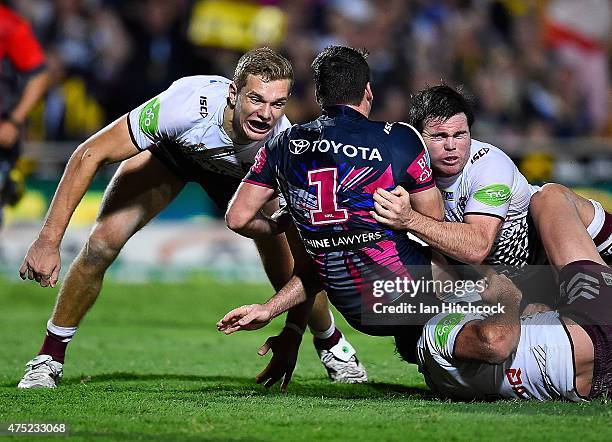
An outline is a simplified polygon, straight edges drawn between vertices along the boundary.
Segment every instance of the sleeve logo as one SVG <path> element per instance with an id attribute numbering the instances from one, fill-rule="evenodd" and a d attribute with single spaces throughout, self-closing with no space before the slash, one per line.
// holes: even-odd
<path id="1" fill-rule="evenodd" d="M 512 195 L 511 189 L 507 185 L 503 184 L 492 184 L 480 189 L 474 194 L 474 198 L 478 201 L 484 204 L 489 206 L 498 207 L 504 204 L 509 201 Z"/>
<path id="2" fill-rule="evenodd" d="M 160 101 L 158 97 L 156 97 L 144 106 L 144 107 L 141 111 L 139 118 L 139 124 L 140 130 L 148 136 L 148 137 L 153 138 L 157 132 L 158 126 L 159 113 L 160 105 Z"/>
<path id="3" fill-rule="evenodd" d="M 264 145 L 258 151 L 256 155 L 254 160 L 254 164 L 252 165 L 251 170 L 254 173 L 261 173 L 266 161 L 267 153 Z"/>
<path id="4" fill-rule="evenodd" d="M 430 179 L 432 175 L 432 171 L 429 164 L 429 157 L 424 149 L 419 155 L 415 161 L 408 167 L 407 172 L 411 177 L 413 177 L 418 185 L 426 183 Z"/>
<path id="5" fill-rule="evenodd" d="M 438 348 L 444 348 L 448 341 L 449 336 L 451 332 L 461 321 L 466 315 L 459 313 L 453 313 L 446 316 L 437 323 L 434 331 L 435 337 L 435 342 Z"/>

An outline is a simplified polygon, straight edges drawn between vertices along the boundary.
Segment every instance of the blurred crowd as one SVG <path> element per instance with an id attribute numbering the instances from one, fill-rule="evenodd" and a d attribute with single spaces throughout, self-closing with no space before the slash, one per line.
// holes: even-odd
<path id="1" fill-rule="evenodd" d="M 250 47 L 268 45 L 287 55 L 294 64 L 296 83 L 287 113 L 294 122 L 304 121 L 319 115 L 311 83 L 310 63 L 318 51 L 330 44 L 345 44 L 369 49 L 375 99 L 373 118 L 391 121 L 405 120 L 410 94 L 423 87 L 443 82 L 460 87 L 473 98 L 477 108 L 476 136 L 486 138 L 492 134 L 537 141 L 554 137 L 612 136 L 611 40 L 612 10 L 609 0 L 261 0 L 257 1 L 213 0 L 13 0 L 6 2 L 28 18 L 46 50 L 57 83 L 37 110 L 30 126 L 29 139 L 79 140 L 162 90 L 181 75 L 219 74 L 231 77 L 237 58 Z"/>

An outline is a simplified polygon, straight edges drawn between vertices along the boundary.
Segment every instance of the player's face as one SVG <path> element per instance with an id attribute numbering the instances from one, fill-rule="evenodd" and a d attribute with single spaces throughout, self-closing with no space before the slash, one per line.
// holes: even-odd
<path id="1" fill-rule="evenodd" d="M 451 117 L 446 120 L 437 119 L 428 121 L 424 127 L 422 135 L 429 152 L 432 168 L 435 175 L 442 176 L 451 176 L 460 173 L 465 166 L 469 158 L 471 139 L 467 118 L 464 112 Z"/>
<path id="2" fill-rule="evenodd" d="M 232 88 L 230 88 L 230 100 L 236 103 L 233 119 L 233 128 L 238 138 L 244 141 L 258 141 L 266 137 L 277 122 L 283 115 L 289 95 L 290 80 L 280 80 L 264 81 L 257 75 L 248 75 L 245 86 L 239 91 L 234 91 L 232 97 Z"/>

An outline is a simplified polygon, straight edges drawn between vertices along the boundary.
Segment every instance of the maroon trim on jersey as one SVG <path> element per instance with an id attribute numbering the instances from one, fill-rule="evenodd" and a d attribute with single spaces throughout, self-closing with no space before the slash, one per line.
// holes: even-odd
<path id="1" fill-rule="evenodd" d="M 242 180 L 242 182 L 258 186 L 267 188 L 275 190 L 273 189 L 275 188 L 267 184 L 262 183 L 248 179 L 246 179 L 246 178 Z"/>
<path id="2" fill-rule="evenodd" d="M 497 218 L 503 221 L 505 221 L 505 218 L 499 215 L 490 213 L 480 212 L 466 212 L 463 214 L 465 218 L 466 215 L 476 215 L 487 216 Z"/>

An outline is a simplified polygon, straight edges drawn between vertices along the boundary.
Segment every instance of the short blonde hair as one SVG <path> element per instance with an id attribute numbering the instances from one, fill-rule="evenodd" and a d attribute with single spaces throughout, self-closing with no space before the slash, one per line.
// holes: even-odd
<path id="1" fill-rule="evenodd" d="M 264 81 L 281 80 L 286 79 L 293 83 L 293 70 L 290 62 L 286 58 L 267 47 L 252 49 L 244 54 L 239 60 L 236 67 L 233 80 L 239 92 L 246 84 L 248 74 L 260 76 Z"/>

